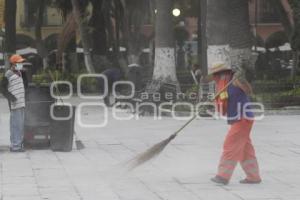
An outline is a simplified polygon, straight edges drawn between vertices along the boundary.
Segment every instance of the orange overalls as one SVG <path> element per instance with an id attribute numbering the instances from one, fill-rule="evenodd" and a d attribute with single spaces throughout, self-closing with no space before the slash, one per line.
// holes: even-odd
<path id="1" fill-rule="evenodd" d="M 255 155 L 255 151 L 252 144 L 250 137 L 250 133 L 253 125 L 254 120 L 244 118 L 243 116 L 238 116 L 237 119 L 230 122 L 231 126 L 226 136 L 223 147 L 223 152 L 220 161 L 217 175 L 227 180 L 230 179 L 237 164 L 239 161 L 247 177 L 245 178 L 250 181 L 258 181 L 262 179 L 260 179 L 258 163 Z M 236 106 L 237 102 L 241 99 L 249 99 L 246 95 L 241 89 L 234 86 L 230 85 L 226 91 L 228 95 L 224 94 L 229 98 L 222 99 L 220 96 L 216 102 L 217 104 L 221 102 L 225 104 L 227 116 L 230 115 L 228 112 L 232 112 L 232 107 Z M 217 91 L 220 90 L 220 86 L 226 85 L 229 81 L 228 77 L 223 78 L 215 78 Z"/>

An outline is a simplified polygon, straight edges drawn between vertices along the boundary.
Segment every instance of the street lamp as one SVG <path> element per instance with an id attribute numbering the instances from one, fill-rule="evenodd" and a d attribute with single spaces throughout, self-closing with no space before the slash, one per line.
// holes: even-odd
<path id="1" fill-rule="evenodd" d="M 173 16 L 178 17 L 181 13 L 181 12 L 178 8 L 174 8 L 172 12 Z"/>

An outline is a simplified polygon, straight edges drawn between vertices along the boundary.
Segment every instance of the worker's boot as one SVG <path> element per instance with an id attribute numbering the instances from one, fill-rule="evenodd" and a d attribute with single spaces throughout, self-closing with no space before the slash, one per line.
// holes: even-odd
<path id="1" fill-rule="evenodd" d="M 227 185 L 229 182 L 228 180 L 220 176 L 216 176 L 213 178 L 211 178 L 211 182 L 212 181 L 219 184 Z"/>
<path id="2" fill-rule="evenodd" d="M 247 176 L 245 176 L 247 177 L 239 182 L 242 184 L 257 184 L 261 183 L 261 179 L 259 173 L 259 169 L 257 160 L 255 158 L 253 159 L 246 160 L 242 162 L 241 161 L 241 165 L 243 169 Z"/>
<path id="3" fill-rule="evenodd" d="M 240 180 L 240 183 L 243 184 L 257 184 L 261 183 L 261 180 L 250 180 L 246 178 L 247 179 Z"/>

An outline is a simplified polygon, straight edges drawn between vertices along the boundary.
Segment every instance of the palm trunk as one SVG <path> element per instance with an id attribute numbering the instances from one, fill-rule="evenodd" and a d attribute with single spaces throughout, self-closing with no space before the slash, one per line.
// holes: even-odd
<path id="1" fill-rule="evenodd" d="M 15 53 L 16 49 L 16 12 L 17 4 L 16 0 L 5 0 L 5 42 L 4 49 L 6 53 L 5 54 L 5 64 L 6 68 L 9 68 L 10 64 L 9 63 L 9 57 L 10 55 Z"/>
<path id="2" fill-rule="evenodd" d="M 78 59 L 76 50 L 77 46 L 76 41 L 76 34 L 71 35 L 73 36 L 69 42 L 65 50 L 65 52 L 66 56 L 63 58 L 66 58 L 66 61 L 64 62 L 65 66 L 66 67 L 64 67 L 67 72 L 71 72 L 78 73 L 79 69 L 78 63 Z"/>
<path id="3" fill-rule="evenodd" d="M 255 59 L 255 57 L 252 57 L 251 49 L 252 45 L 250 25 L 249 19 L 248 0 L 225 0 L 221 1 L 217 0 L 210 0 L 206 3 L 208 3 L 207 27 L 208 45 L 208 67 L 211 67 L 214 62 L 221 61 L 225 62 L 229 66 L 234 70 L 238 70 L 243 67 L 253 68 Z"/>
<path id="4" fill-rule="evenodd" d="M 117 49 L 116 53 L 117 53 L 119 57 L 120 43 L 120 29 L 121 25 L 120 23 L 121 19 L 120 10 L 121 9 L 120 2 L 117 0 L 115 0 L 115 15 L 116 31 L 116 43 Z"/>
<path id="5" fill-rule="evenodd" d="M 245 70 L 254 69 L 254 65 L 256 60 L 256 56 L 252 56 L 252 51 L 251 49 L 253 44 L 249 16 L 249 4 L 248 0 L 230 0 L 229 5 L 230 9 L 229 22 L 229 44 L 231 48 L 230 53 L 231 66 L 233 70 L 239 70 L 242 68 Z"/>
<path id="6" fill-rule="evenodd" d="M 64 13 L 64 15 L 65 21 L 63 26 L 58 38 L 57 45 L 56 64 L 64 70 L 66 69 L 65 63 L 63 60 L 63 55 L 67 48 L 70 43 L 73 43 L 75 47 L 74 53 L 76 53 L 76 32 L 77 26 L 73 13 Z"/>
<path id="7" fill-rule="evenodd" d="M 283 26 L 285 31 L 289 37 L 291 46 L 292 46 L 293 56 L 293 67 L 291 75 L 295 86 L 296 79 L 297 69 L 299 65 L 299 48 L 296 43 L 298 43 L 296 38 L 298 37 L 297 24 L 295 23 L 296 19 L 296 13 L 294 17 L 292 15 L 292 10 L 291 6 L 288 1 L 289 0 L 282 0 L 278 1 L 273 0 L 273 2 L 277 9 L 280 15 L 281 22 Z M 296 8 L 294 12 L 298 12 Z"/>
<path id="8" fill-rule="evenodd" d="M 198 14 L 198 28 L 197 32 L 198 36 L 197 40 L 198 44 L 198 63 L 200 63 L 201 69 L 203 75 L 206 76 L 208 72 L 207 71 L 207 41 L 206 36 L 207 10 L 207 1 L 205 0 L 199 0 L 198 5 L 198 7 L 200 11 Z"/>
<path id="9" fill-rule="evenodd" d="M 93 50 L 93 54 L 99 55 L 106 56 L 107 48 L 107 40 L 105 27 L 106 25 L 105 21 L 105 17 L 102 9 L 103 0 L 95 0 L 91 1 L 93 7 L 93 11 L 91 19 L 89 21 L 89 25 L 93 27 L 92 37 L 93 39 L 93 45 L 92 43 Z"/>
<path id="10" fill-rule="evenodd" d="M 163 83 L 165 82 L 178 84 L 177 75 L 176 77 L 175 58 L 174 41 L 173 30 L 172 17 L 171 13 L 172 7 L 172 0 L 156 0 L 157 12 L 156 16 L 155 29 L 156 34 L 155 39 L 155 60 L 153 76 L 153 80 L 161 81 Z"/>
<path id="11" fill-rule="evenodd" d="M 140 65 L 139 58 L 142 48 L 142 38 L 141 29 L 144 24 L 146 15 L 145 12 L 147 12 L 149 2 L 148 2 L 144 0 L 137 0 L 139 1 L 134 4 L 129 5 L 124 9 L 126 18 L 125 19 L 125 29 L 124 33 L 128 46 L 128 57 L 127 55 L 128 61 L 128 66 L 138 66 Z"/>
<path id="12" fill-rule="evenodd" d="M 128 62 L 128 66 L 130 67 L 139 66 L 139 54 L 141 50 L 140 41 L 140 29 L 142 25 L 142 16 L 138 17 L 137 10 L 135 11 L 127 7 L 128 11 L 125 11 L 126 15 L 126 27 L 125 34 L 124 34 L 127 41 L 128 57 L 127 55 Z"/>
<path id="13" fill-rule="evenodd" d="M 108 62 L 107 53 L 108 48 L 107 39 L 107 35 L 106 30 L 107 24 L 106 24 L 104 8 L 103 3 L 104 0 L 93 0 L 91 1 L 93 8 L 92 16 L 89 21 L 89 25 L 93 28 L 92 34 L 92 41 L 93 57 L 93 61 L 95 68 L 96 72 L 100 72 L 107 67 L 106 64 Z"/>
<path id="14" fill-rule="evenodd" d="M 84 52 L 84 57 L 85 63 L 87 70 L 88 73 L 95 73 L 95 69 L 94 68 L 90 51 L 89 43 L 88 39 L 88 35 L 86 25 L 83 21 L 82 17 L 82 13 L 81 13 L 78 0 L 72 0 L 73 13 L 75 18 L 76 23 L 77 23 L 81 39 Z"/>
<path id="15" fill-rule="evenodd" d="M 45 0 L 40 0 L 37 12 L 37 18 L 35 26 L 35 33 L 37 49 L 38 54 L 42 57 L 43 61 L 43 68 L 45 69 L 48 67 L 47 54 L 43 41 L 42 36 L 42 28 L 44 16 L 45 8 Z"/>
<path id="16" fill-rule="evenodd" d="M 207 17 L 206 32 L 208 48 L 207 51 L 207 56 L 208 72 L 214 62 L 222 61 L 227 63 L 230 67 L 229 50 L 230 52 L 228 36 L 229 17 L 228 13 L 230 8 L 228 4 L 230 0 L 221 0 L 223 1 L 215 0 L 207 0 Z"/>
<path id="17" fill-rule="evenodd" d="M 293 52 L 293 66 L 292 73 L 291 75 L 293 80 L 294 88 L 296 88 L 296 81 L 297 69 L 299 65 L 299 51 L 295 50 Z"/>

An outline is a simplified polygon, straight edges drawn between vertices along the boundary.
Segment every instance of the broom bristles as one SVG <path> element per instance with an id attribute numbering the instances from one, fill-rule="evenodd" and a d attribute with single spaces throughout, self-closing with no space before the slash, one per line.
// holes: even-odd
<path id="1" fill-rule="evenodd" d="M 133 159 L 127 162 L 128 167 L 129 171 L 134 169 L 139 166 L 152 159 L 161 153 L 164 149 L 170 142 L 172 140 L 186 127 L 195 119 L 197 118 L 197 117 L 196 113 L 191 119 L 186 122 L 183 126 L 170 136 L 166 139 L 156 144 L 150 148 Z M 219 91 L 214 97 L 215 100 L 221 93 L 223 91 L 235 80 L 239 77 L 236 77 L 234 78 L 226 84 L 226 86 Z"/>
<path id="2" fill-rule="evenodd" d="M 128 162 L 128 169 L 131 170 L 132 170 L 150 160 L 154 158 L 159 155 L 170 142 L 172 140 L 177 136 L 177 134 L 173 134 L 166 139 L 154 145 L 150 148 L 133 159 Z"/>

